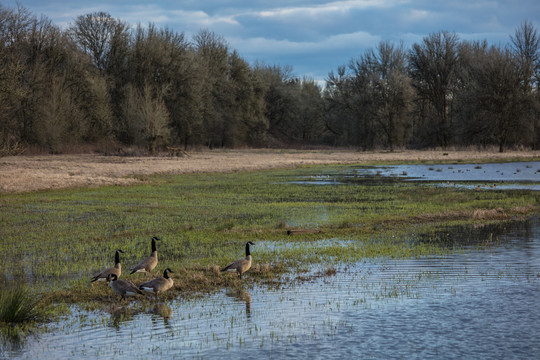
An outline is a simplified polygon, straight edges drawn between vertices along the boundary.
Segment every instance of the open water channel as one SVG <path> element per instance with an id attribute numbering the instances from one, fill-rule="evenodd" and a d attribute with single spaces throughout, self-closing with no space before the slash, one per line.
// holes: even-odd
<path id="1" fill-rule="evenodd" d="M 48 331 L 30 337 L 20 344 L 2 344 L 0 358 L 31 359 L 112 358 L 118 359 L 179 358 L 235 358 L 256 359 L 310 358 L 317 359 L 356 358 L 517 359 L 537 359 L 540 352 L 540 220 L 532 219 L 499 227 L 448 229 L 447 240 L 470 244 L 458 251 L 436 256 L 401 260 L 383 259 L 368 260 L 338 266 L 335 274 L 314 278 L 310 281 L 292 281 L 280 287 L 250 286 L 240 289 L 223 291 L 193 299 L 154 303 L 146 308 L 131 307 L 107 312 L 88 312 L 75 307 L 67 318 L 48 326 Z M 534 169 L 534 175 L 540 167 L 538 163 L 526 169 Z M 261 251 L 272 245 L 259 242 Z M 314 274 L 322 269 L 313 269 Z"/>

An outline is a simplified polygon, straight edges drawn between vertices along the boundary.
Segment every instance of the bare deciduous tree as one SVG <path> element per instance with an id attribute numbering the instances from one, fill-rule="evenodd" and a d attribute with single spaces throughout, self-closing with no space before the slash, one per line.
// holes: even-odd
<path id="1" fill-rule="evenodd" d="M 355 76 L 365 77 L 364 83 L 366 87 L 364 91 L 364 110 L 370 113 L 378 129 L 379 135 L 383 140 L 384 145 L 393 150 L 395 145 L 403 145 L 406 137 L 405 132 L 408 127 L 409 113 L 412 97 L 412 90 L 407 72 L 407 59 L 403 44 L 395 45 L 389 42 L 381 42 L 376 49 L 369 50 L 355 63 L 354 70 Z"/>
<path id="2" fill-rule="evenodd" d="M 456 83 L 456 76 L 458 36 L 454 33 L 446 32 L 439 32 L 426 36 L 421 44 L 414 44 L 409 56 L 410 66 L 410 72 L 414 86 L 420 99 L 430 107 L 425 107 L 426 117 L 430 124 L 426 125 L 434 130 L 432 136 L 436 138 L 438 146 L 448 147 L 452 140 L 452 121 L 451 106 L 455 97 Z"/>
<path id="3" fill-rule="evenodd" d="M 118 40 L 126 34 L 128 28 L 127 24 L 117 19 L 112 18 L 110 14 L 103 12 L 96 12 L 78 16 L 70 30 L 74 38 L 84 52 L 91 56 L 95 66 L 99 69 L 103 71 L 107 69 L 113 59 L 112 55 L 118 50 L 117 46 L 119 45 Z"/>
<path id="4" fill-rule="evenodd" d="M 524 97 L 533 97 L 530 108 L 528 112 L 528 118 L 531 125 L 534 136 L 532 140 L 534 149 L 540 147 L 540 94 L 539 90 L 540 86 L 540 34 L 530 21 L 524 21 L 516 30 L 514 35 L 510 37 L 513 53 L 517 61 L 523 90 Z"/>
<path id="5" fill-rule="evenodd" d="M 127 124 L 127 131 L 135 145 L 147 146 L 151 154 L 155 154 L 161 146 L 167 145 L 170 133 L 169 122 L 169 115 L 163 99 L 169 89 L 165 88 L 158 89 L 147 83 L 140 92 L 134 86 L 129 86 L 125 103 L 125 113 L 128 120 Z"/>

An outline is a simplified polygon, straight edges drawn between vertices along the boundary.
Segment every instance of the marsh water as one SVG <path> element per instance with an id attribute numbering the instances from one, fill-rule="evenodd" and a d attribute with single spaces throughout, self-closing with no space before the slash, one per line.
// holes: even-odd
<path id="1" fill-rule="evenodd" d="M 493 163 L 483 164 L 441 164 L 427 165 L 423 164 L 405 165 L 371 166 L 359 167 L 348 171 L 309 177 L 301 179 L 292 179 L 290 183 L 314 185 L 330 185 L 348 183 L 353 184 L 358 181 L 391 179 L 401 181 L 409 181 L 423 183 L 438 186 L 448 186 L 464 188 L 476 188 L 488 190 L 512 190 L 517 189 L 540 190 L 540 162 L 536 161 L 528 162 Z"/>
<path id="2" fill-rule="evenodd" d="M 297 277 L 293 274 L 286 275 L 281 286 L 251 285 L 186 299 L 180 298 L 170 302 L 156 301 L 143 306 L 135 302 L 123 307 L 112 305 L 108 311 L 85 311 L 73 305 L 68 316 L 46 326 L 46 330 L 30 336 L 20 343 L 2 342 L 0 358 L 31 359 L 112 358 L 118 359 L 177 358 L 308 358 L 320 359 L 338 358 L 537 359 L 540 351 L 540 220 L 534 219 L 497 226 L 458 227 L 445 229 L 439 236 L 452 250 L 459 244 L 459 250 L 426 257 L 394 260 L 386 258 L 339 264 L 331 271 L 320 265 Z M 490 177 L 472 181 L 496 181 L 500 185 L 507 185 L 505 181 L 534 190 L 539 177 L 540 162 L 506 165 L 524 178 L 507 180 L 493 180 L 494 176 L 503 176 L 500 166 L 490 165 L 447 168 L 437 172 L 437 166 L 412 168 L 392 167 L 360 169 L 341 175 L 341 179 L 357 178 L 366 170 L 369 176 L 408 177 L 407 181 L 446 174 L 446 178 L 430 178 L 436 182 L 459 181 L 463 185 L 464 178 L 449 180 L 450 174 L 487 172 Z M 257 251 L 274 250 L 279 244 L 259 240 Z M 322 174 L 320 178 L 301 180 L 323 184 L 340 180 Z M 323 248 L 334 238 L 314 244 Z M 349 241 L 340 240 L 340 246 L 350 246 Z M 420 236 L 410 241 L 428 241 Z"/>
<path id="3" fill-rule="evenodd" d="M 211 358 L 240 356 L 244 358 L 431 358 L 536 358 L 540 351 L 540 222 L 535 219 L 498 228 L 472 229 L 458 229 L 449 237 L 451 243 L 465 237 L 468 245 L 457 251 L 442 255 L 403 260 L 377 259 L 338 266 L 335 273 L 325 274 L 316 268 L 310 281 L 290 281 L 279 287 L 257 286 L 225 290 L 193 299 L 151 303 L 146 309 L 131 305 L 123 309 L 89 312 L 73 307 L 69 317 L 57 323 L 48 325 L 48 331 L 29 338 L 21 345 L 4 347 L 2 356 L 8 358 L 49 359 L 88 358 L 145 359 L 154 356 L 161 358 Z"/>

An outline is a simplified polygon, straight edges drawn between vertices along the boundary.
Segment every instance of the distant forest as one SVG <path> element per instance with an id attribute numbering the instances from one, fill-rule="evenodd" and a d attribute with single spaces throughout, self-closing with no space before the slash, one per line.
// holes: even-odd
<path id="1" fill-rule="evenodd" d="M 528 21 L 521 22 L 506 44 L 490 45 L 485 41 L 464 41 L 455 33 L 443 31 L 426 35 L 421 42 L 406 48 L 403 43 L 384 42 L 352 59 L 344 59 L 344 65 L 329 71 L 325 87 L 311 79 L 296 77 L 291 67 L 260 63 L 250 64 L 219 35 L 203 29 L 188 40 L 184 34 L 150 24 L 133 26 L 104 12 L 98 12 L 77 16 L 68 29 L 61 29 L 44 16 L 38 17 L 22 6 L 13 9 L 0 6 L 0 155 L 15 154 L 27 147 L 35 147 L 55 154 L 69 147 L 87 144 L 139 148 L 153 154 L 168 148 L 308 147 L 317 146 L 353 147 L 362 150 L 381 149 L 473 147 L 496 147 L 502 152 L 509 148 L 540 149 L 540 38 L 537 29 Z"/>

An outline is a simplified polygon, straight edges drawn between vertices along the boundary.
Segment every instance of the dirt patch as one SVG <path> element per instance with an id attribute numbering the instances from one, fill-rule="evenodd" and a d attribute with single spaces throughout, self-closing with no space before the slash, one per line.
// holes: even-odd
<path id="1" fill-rule="evenodd" d="M 377 161 L 456 161 L 473 162 L 483 160 L 503 160 L 514 159 L 529 160 L 540 157 L 540 152 L 528 151 L 519 151 L 502 153 L 494 152 L 462 151 L 416 151 L 382 152 L 334 151 L 327 150 L 313 151 L 245 150 L 235 150 L 233 151 L 212 151 L 194 152 L 182 157 L 129 157 L 107 156 L 89 154 L 73 155 L 19 156 L 0 157 L 0 192 L 8 193 L 33 191 L 47 189 L 75 187 L 91 187 L 107 185 L 128 185 L 144 182 L 141 178 L 147 175 L 162 173 L 173 174 L 204 172 L 224 172 L 284 168 L 312 164 L 336 164 L 365 163 Z"/>

